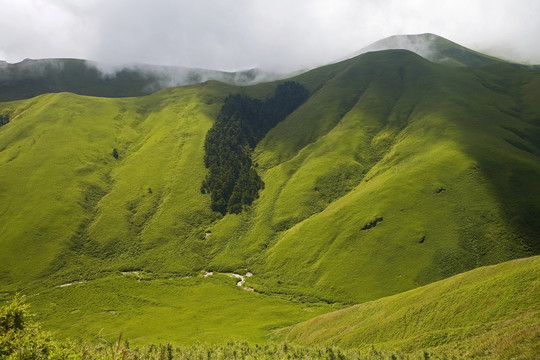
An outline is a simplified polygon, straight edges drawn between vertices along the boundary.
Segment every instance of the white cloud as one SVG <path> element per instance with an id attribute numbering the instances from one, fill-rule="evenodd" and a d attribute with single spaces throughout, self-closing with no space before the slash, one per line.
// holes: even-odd
<path id="1" fill-rule="evenodd" d="M 0 58 L 13 62 L 26 58 L 63 57 L 75 57 L 108 62 L 144 63 L 192 66 L 230 70 L 244 69 L 256 66 L 288 70 L 325 63 L 354 52 L 370 43 L 390 35 L 431 32 L 478 50 L 488 50 L 508 58 L 540 63 L 540 0 L 465 0 L 443 1 L 414 0 L 410 1 L 386 0 L 273 0 L 203 0 L 191 1 L 155 0 L 151 1 L 133 0 L 18 0 L 0 0 L 3 15 L 0 19 Z"/>

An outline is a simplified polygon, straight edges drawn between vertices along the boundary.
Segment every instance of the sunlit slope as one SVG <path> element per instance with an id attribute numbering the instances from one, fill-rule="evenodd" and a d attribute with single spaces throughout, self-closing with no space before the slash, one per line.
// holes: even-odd
<path id="1" fill-rule="evenodd" d="M 539 351 L 540 325 L 540 305 L 537 300 L 540 295 L 540 283 L 538 277 L 540 269 L 540 257 L 534 257 L 507 262 L 494 266 L 484 267 L 406 292 L 323 315 L 277 332 L 283 339 L 303 344 L 331 344 L 346 347 L 368 348 L 372 346 L 406 352 L 438 348 L 449 356 L 453 354 L 469 358 L 476 357 L 530 359 L 536 357 Z"/>
<path id="2" fill-rule="evenodd" d="M 92 340 L 101 337 L 110 342 L 115 342 L 120 334 L 132 344 L 165 343 L 181 344 L 194 343 L 222 343 L 234 339 L 262 343 L 270 337 L 269 330 L 291 325 L 332 310 L 327 304 L 305 304 L 246 290 L 236 285 L 237 279 L 229 275 L 221 274 L 205 277 L 201 274 L 189 278 L 181 277 L 162 279 L 152 279 L 149 273 L 123 274 L 118 274 L 61 287 L 57 285 L 28 298 L 32 310 L 45 330 L 53 332 L 57 338 L 70 338 Z"/>
<path id="3" fill-rule="evenodd" d="M 254 207 L 245 214 L 228 216 L 213 227 L 211 241 L 221 250 L 211 263 L 217 268 L 251 266 L 257 276 L 253 280 L 261 289 L 289 293 L 300 293 L 330 300 L 364 301 L 399 292 L 480 266 L 538 253 L 540 235 L 536 219 L 540 208 L 539 109 L 538 102 L 540 78 L 538 72 L 516 69 L 506 64 L 478 69 L 448 67 L 431 63 L 407 51 L 386 51 L 363 55 L 351 61 L 315 92 L 306 103 L 268 134 L 256 150 L 256 161 L 266 185 Z M 318 73 L 314 70 L 295 79 L 307 83 Z"/>
<path id="4" fill-rule="evenodd" d="M 0 111 L 10 114 L 11 122 L 0 129 L 0 190 L 2 194 L 0 236 L 2 248 L 0 264 L 1 284 L 10 289 L 46 275 L 77 277 L 78 273 L 90 274 L 120 269 L 124 261 L 128 262 L 127 268 L 137 268 L 136 257 L 144 255 L 141 265 L 161 269 L 173 261 L 175 269 L 187 270 L 202 267 L 200 260 L 204 253 L 196 244 L 186 245 L 183 241 L 193 230 L 216 218 L 209 209 L 207 198 L 199 192 L 200 180 L 204 177 L 203 150 L 204 137 L 221 105 L 220 85 L 214 82 L 214 87 L 201 85 L 164 91 L 149 97 L 120 99 L 89 98 L 65 93 L 41 96 L 30 100 L 0 104 Z M 166 256 L 153 254 L 152 248 L 167 243 Z M 204 239 L 204 228 L 200 229 L 199 239 Z M 117 149 L 118 159 L 113 156 L 113 149 Z"/>
<path id="5" fill-rule="evenodd" d="M 208 82 L 200 85 L 164 90 L 145 97 L 114 99 L 81 96 L 67 93 L 43 95 L 32 99 L 0 103 L 0 114 L 11 120 L 0 128 L 0 215 L 2 219 L 0 226 L 0 285 L 2 290 L 11 292 L 37 284 L 42 286 L 99 277 L 125 270 L 143 270 L 158 274 L 192 274 L 205 268 L 217 249 L 207 240 L 206 229 L 221 217 L 210 210 L 209 198 L 199 191 L 206 172 L 204 161 L 204 140 L 226 96 L 231 93 L 242 92 L 260 98 L 272 96 L 276 83 L 240 88 L 216 82 Z M 333 68 L 313 77 L 312 88 L 317 87 L 338 70 Z"/>

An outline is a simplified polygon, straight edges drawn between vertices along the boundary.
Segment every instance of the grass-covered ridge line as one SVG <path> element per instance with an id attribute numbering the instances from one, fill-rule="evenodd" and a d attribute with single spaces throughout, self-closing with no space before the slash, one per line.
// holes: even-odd
<path id="1" fill-rule="evenodd" d="M 425 34 L 407 35 L 395 35 L 378 41 L 366 47 L 363 51 L 374 51 L 392 49 L 403 49 L 412 51 L 433 62 L 450 66 L 457 66 L 478 67 L 498 63 L 507 62 L 501 59 L 474 51 L 442 37 L 431 33 L 423 33 Z"/>
<path id="2" fill-rule="evenodd" d="M 251 205 L 264 185 L 252 163 L 251 155 L 253 149 L 266 133 L 280 122 L 306 100 L 308 95 L 307 90 L 297 83 L 288 81 L 278 85 L 272 98 L 263 101 L 239 94 L 230 95 L 226 98 L 214 125 L 208 132 L 205 142 L 205 166 L 210 170 L 201 186 L 201 192 L 211 194 L 211 209 L 224 215 L 228 212 L 233 213 L 241 213 L 243 206 Z"/>
<path id="3" fill-rule="evenodd" d="M 281 338 L 304 345 L 331 344 L 346 348 L 368 348 L 389 349 L 400 352 L 409 352 L 423 349 L 468 358 L 499 358 L 532 359 L 540 352 L 540 305 L 538 301 L 540 294 L 540 283 L 538 276 L 540 269 L 540 256 L 480 268 L 400 294 L 361 304 L 321 316 L 279 331 Z"/>

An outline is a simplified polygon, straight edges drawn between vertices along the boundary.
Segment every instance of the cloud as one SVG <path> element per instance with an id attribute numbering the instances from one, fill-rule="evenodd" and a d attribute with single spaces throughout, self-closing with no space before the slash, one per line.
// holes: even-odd
<path id="1" fill-rule="evenodd" d="M 270 79 L 280 78 L 278 74 L 260 69 L 252 69 L 236 72 L 225 72 L 208 69 L 189 68 L 180 66 L 164 66 L 143 64 L 111 63 L 107 63 L 92 61 L 84 61 L 87 68 L 96 70 L 101 78 L 106 79 L 110 79 L 116 77 L 120 72 L 129 73 L 135 73 L 139 76 L 143 76 L 147 83 L 146 91 L 151 92 L 164 88 L 191 84 L 203 82 L 210 80 L 216 80 L 227 83 L 239 85 L 247 85 Z"/>
<path id="2" fill-rule="evenodd" d="M 0 20 L 0 33 L 9 35 L 0 37 L 0 58 L 13 62 L 25 58 L 74 57 L 114 63 L 141 63 L 232 70 L 260 67 L 287 71 L 324 64 L 354 52 L 379 39 L 396 34 L 434 33 L 479 51 L 487 51 L 506 58 L 540 64 L 540 2 L 536 0 L 465 0 L 443 1 L 413 0 L 409 1 L 387 0 L 275 0 L 271 1 L 253 0 L 156 0 L 152 1 L 132 0 L 88 0 L 84 1 L 56 0 L 0 0 L 3 15 Z"/>

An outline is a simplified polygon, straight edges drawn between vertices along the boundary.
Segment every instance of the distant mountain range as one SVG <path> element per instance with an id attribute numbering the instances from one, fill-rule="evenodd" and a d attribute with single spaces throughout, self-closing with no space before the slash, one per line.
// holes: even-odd
<path id="1" fill-rule="evenodd" d="M 111 97 L 122 97 L 146 95 L 164 88 L 199 83 L 210 80 L 216 80 L 235 85 L 247 85 L 276 75 L 256 69 L 234 72 L 229 72 L 181 67 L 148 65 L 141 64 L 123 65 L 106 64 L 77 59 L 45 59 L 35 60 L 27 59 L 17 64 L 0 63 L 0 101 L 7 101 L 28 98 L 46 93 L 71 92 L 83 95 Z"/>

